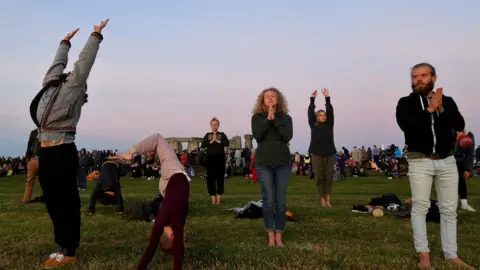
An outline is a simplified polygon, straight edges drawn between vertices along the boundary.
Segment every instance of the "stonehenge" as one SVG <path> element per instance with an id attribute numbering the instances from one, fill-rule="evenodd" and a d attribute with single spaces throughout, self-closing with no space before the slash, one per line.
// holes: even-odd
<path id="1" fill-rule="evenodd" d="M 201 144 L 204 138 L 196 137 L 170 137 L 166 139 L 172 147 L 174 149 L 178 152 L 182 152 L 184 150 L 182 144 L 184 142 L 188 142 L 187 149 L 184 149 L 189 152 L 198 149 L 196 148 L 201 148 Z M 244 137 L 245 141 L 245 145 L 242 147 L 242 137 L 237 135 L 232 137 L 229 139 L 230 143 L 230 147 L 228 148 L 234 149 L 238 148 L 239 149 L 243 148 L 253 149 L 253 135 L 249 134 L 245 134 Z"/>

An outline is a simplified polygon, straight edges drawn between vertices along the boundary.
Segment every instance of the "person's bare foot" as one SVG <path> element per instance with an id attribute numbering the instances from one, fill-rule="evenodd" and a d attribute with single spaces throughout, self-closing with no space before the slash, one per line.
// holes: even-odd
<path id="1" fill-rule="evenodd" d="M 325 198 L 322 197 L 321 200 L 321 206 L 325 208 L 327 207 L 327 204 Z"/>
<path id="2" fill-rule="evenodd" d="M 282 234 L 280 233 L 276 233 L 275 238 L 275 242 L 277 247 L 284 247 L 284 245 L 282 239 Z"/>
<path id="3" fill-rule="evenodd" d="M 217 204 L 216 203 L 216 196 L 211 196 L 212 204 L 213 205 Z"/>
<path id="4" fill-rule="evenodd" d="M 268 246 L 270 247 L 274 247 L 275 245 L 275 236 L 273 232 L 268 232 Z"/>
<path id="5" fill-rule="evenodd" d="M 429 254 L 428 252 L 420 252 L 419 254 L 419 258 L 418 267 L 422 269 L 431 268 L 431 266 Z"/>
<path id="6" fill-rule="evenodd" d="M 450 261 L 451 263 L 461 267 L 465 269 L 475 270 L 477 269 L 469 265 L 461 259 L 457 257 L 458 258 L 450 259 Z"/>
<path id="7" fill-rule="evenodd" d="M 216 198 L 216 203 L 218 206 L 221 202 L 221 195 L 217 195 Z"/>
<path id="8" fill-rule="evenodd" d="M 329 195 L 327 195 L 326 200 L 326 207 L 328 208 L 332 208 L 331 201 L 331 196 Z"/>

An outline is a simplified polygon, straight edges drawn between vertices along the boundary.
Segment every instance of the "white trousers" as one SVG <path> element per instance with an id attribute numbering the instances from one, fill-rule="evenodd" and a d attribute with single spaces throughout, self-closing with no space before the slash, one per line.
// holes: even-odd
<path id="1" fill-rule="evenodd" d="M 454 155 L 444 159 L 433 160 L 425 158 L 415 159 L 409 160 L 409 178 L 412 197 L 412 204 L 411 219 L 414 241 L 414 245 L 417 252 L 429 252 L 426 223 L 426 217 L 430 204 L 430 200 L 432 184 L 435 180 L 438 204 L 441 218 L 440 224 L 442 249 L 446 259 L 450 259 L 457 258 L 457 218 L 458 196 L 458 172 Z"/>

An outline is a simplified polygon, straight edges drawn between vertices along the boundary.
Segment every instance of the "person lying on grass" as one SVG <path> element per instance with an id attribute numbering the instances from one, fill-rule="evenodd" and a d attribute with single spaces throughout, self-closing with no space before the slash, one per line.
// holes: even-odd
<path id="1" fill-rule="evenodd" d="M 164 198 L 161 206 L 156 215 L 148 246 L 143 255 L 137 269 L 146 269 L 149 263 L 153 257 L 159 244 L 162 250 L 169 253 L 173 256 L 173 270 L 179 270 L 183 269 L 184 250 L 184 228 L 188 212 L 190 190 L 189 183 L 190 179 L 186 173 L 175 152 L 170 145 L 160 134 L 156 133 L 139 142 L 125 153 L 120 153 L 116 156 L 112 157 L 126 161 L 130 161 L 134 153 L 138 153 L 145 154 L 151 151 L 156 151 L 160 161 L 161 167 L 161 176 L 159 185 L 160 193 Z"/>

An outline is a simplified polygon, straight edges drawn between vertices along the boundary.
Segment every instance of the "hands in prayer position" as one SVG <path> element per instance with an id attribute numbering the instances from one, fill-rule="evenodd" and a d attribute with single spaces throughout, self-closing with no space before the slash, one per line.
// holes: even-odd
<path id="1" fill-rule="evenodd" d="M 216 134 L 217 136 L 217 132 L 214 132 L 213 135 L 213 137 L 211 141 L 210 140 L 210 144 L 213 144 L 214 142 L 221 143 L 221 142 L 218 138 L 217 140 Z"/>
<path id="2" fill-rule="evenodd" d="M 275 110 L 274 106 L 270 105 L 268 108 L 268 115 L 267 119 L 270 120 L 274 120 L 275 118 Z"/>
<path id="3" fill-rule="evenodd" d="M 443 88 L 437 88 L 437 91 L 435 92 L 431 91 L 429 96 L 431 99 L 430 105 L 428 106 L 427 110 L 432 113 L 432 112 L 437 111 L 442 112 L 443 110 L 443 99 L 442 101 L 443 95 Z"/>

